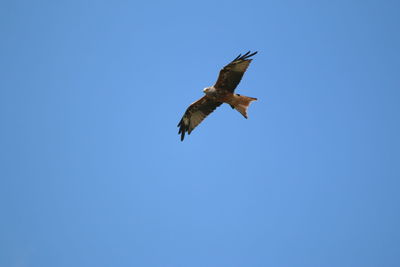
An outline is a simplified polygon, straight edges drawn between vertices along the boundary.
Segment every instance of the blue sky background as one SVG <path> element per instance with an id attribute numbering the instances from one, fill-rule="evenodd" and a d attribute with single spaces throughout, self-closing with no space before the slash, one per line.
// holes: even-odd
<path id="1" fill-rule="evenodd" d="M 400 119 L 400 43 L 399 1 L 26 1 L 1 1 L 0 8 L 0 126 L 0 266 L 20 267 L 121 266 L 177 267 L 301 266 L 308 267 L 400 266 Z M 249 50 L 259 50 L 236 92 L 260 99 L 250 107 L 248 121 L 228 106 L 223 106 L 213 113 L 183 142 L 179 140 L 177 124 L 189 104 L 202 96 L 202 89 L 214 83 L 221 68 L 239 54 Z"/>

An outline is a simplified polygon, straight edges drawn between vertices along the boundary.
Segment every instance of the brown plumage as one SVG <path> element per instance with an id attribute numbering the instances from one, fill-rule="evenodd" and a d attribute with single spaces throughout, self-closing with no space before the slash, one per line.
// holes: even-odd
<path id="1" fill-rule="evenodd" d="M 196 126 L 200 124 L 207 116 L 223 103 L 227 103 L 233 108 L 237 110 L 247 119 L 247 109 L 252 101 L 257 100 L 256 98 L 238 95 L 234 93 L 234 91 L 240 82 L 244 74 L 252 60 L 250 57 L 254 56 L 258 52 L 250 53 L 250 51 L 245 54 L 237 57 L 220 71 L 217 81 L 214 86 L 208 87 L 203 90 L 205 94 L 204 96 L 190 105 L 183 116 L 178 125 L 179 129 L 178 135 L 179 133 L 181 136 L 181 141 L 183 141 L 186 131 L 189 135 Z"/>

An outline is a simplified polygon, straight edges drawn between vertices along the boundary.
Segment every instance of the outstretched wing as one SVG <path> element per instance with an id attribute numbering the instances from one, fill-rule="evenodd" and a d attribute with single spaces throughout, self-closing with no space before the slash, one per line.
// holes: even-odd
<path id="1" fill-rule="evenodd" d="M 177 126 L 180 128 L 178 134 L 181 134 L 181 141 L 183 141 L 186 131 L 190 135 L 194 128 L 201 123 L 204 119 L 206 117 L 211 113 L 219 106 L 223 103 L 221 102 L 217 102 L 213 100 L 206 96 L 203 97 L 191 104 L 187 109 L 185 113 Z"/>
<path id="2" fill-rule="evenodd" d="M 258 53 L 257 52 L 251 53 L 251 55 L 249 50 L 247 53 L 242 56 L 241 54 L 237 57 L 230 63 L 223 68 L 220 72 L 216 84 L 213 86 L 217 89 L 222 89 L 233 93 L 235 89 L 240 82 L 252 59 L 248 59 Z"/>

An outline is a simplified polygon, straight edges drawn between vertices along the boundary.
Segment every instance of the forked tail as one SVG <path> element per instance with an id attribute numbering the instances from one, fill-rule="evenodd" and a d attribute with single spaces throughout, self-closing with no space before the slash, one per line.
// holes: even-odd
<path id="1" fill-rule="evenodd" d="M 231 104 L 232 108 L 233 108 L 240 112 L 246 119 L 248 118 L 247 114 L 247 110 L 251 102 L 257 100 L 257 98 L 254 98 L 241 95 L 237 94 L 235 94 L 233 100 Z"/>

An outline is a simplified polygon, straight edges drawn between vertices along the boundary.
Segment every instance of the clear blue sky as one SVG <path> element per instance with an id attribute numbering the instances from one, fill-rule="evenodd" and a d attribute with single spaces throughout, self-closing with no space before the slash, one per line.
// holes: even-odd
<path id="1" fill-rule="evenodd" d="M 0 126 L 0 267 L 85 267 L 90 266 L 187 267 L 239 267 L 243 266 L 308 267 L 400 266 L 400 33 L 399 1 L 51 1 L 14 1 L 0 3 Z M 250 107 L 248 121 L 225 104 L 212 114 L 183 142 L 179 140 L 177 124 L 189 104 L 202 96 L 202 89 L 215 83 L 219 69 L 239 54 L 249 50 L 259 50 L 236 92 L 260 99 Z"/>

